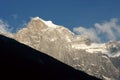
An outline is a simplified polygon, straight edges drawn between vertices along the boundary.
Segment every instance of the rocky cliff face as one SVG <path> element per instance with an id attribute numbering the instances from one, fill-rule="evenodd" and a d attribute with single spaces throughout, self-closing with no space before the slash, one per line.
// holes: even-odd
<path id="1" fill-rule="evenodd" d="M 30 46 L 31 47 L 35 49 L 43 52 L 69 65 L 79 70 L 82 70 L 90 74 L 91 75 L 93 75 L 102 79 L 109 80 L 113 80 L 117 79 L 120 75 L 119 66 L 116 66 L 113 62 L 117 61 L 112 59 L 107 55 L 108 52 L 109 54 L 111 49 L 110 47 L 112 46 L 105 46 L 109 44 L 99 44 L 91 42 L 87 37 L 80 35 L 76 35 L 66 28 L 65 27 L 53 24 L 51 21 L 45 21 L 41 19 L 38 17 L 35 18 L 33 18 L 29 23 L 26 28 L 24 28 L 19 31 L 14 35 L 14 39 L 15 39 L 20 42 Z M 119 59 L 117 59 L 118 64 L 119 63 Z"/>
<path id="2" fill-rule="evenodd" d="M 32 80 L 30 79 L 49 80 L 89 80 L 101 80 L 101 79 L 91 76 L 82 71 L 79 71 L 57 60 L 51 57 L 46 54 L 36 50 L 30 47 L 20 43 L 17 41 L 13 39 L 6 37 L 2 35 L 0 35 L 0 75 L 1 80 L 3 77 L 6 80 L 9 76 L 9 79 L 17 79 L 15 78 L 23 79 Z M 5 76 L 7 77 L 4 77 Z"/>

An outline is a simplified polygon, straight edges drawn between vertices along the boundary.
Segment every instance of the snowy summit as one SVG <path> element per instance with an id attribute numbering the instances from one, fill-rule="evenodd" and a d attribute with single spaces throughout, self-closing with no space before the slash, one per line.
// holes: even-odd
<path id="1" fill-rule="evenodd" d="M 39 20 L 46 24 L 47 26 L 55 28 L 59 25 L 56 25 L 51 21 L 50 20 L 46 21 L 39 17 L 35 17 L 31 19 L 34 20 Z"/>

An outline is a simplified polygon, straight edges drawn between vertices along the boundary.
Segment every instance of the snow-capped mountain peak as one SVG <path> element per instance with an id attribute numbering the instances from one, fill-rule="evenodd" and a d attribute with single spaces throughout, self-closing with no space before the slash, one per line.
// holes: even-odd
<path id="1" fill-rule="evenodd" d="M 39 20 L 43 22 L 43 23 L 49 27 L 55 28 L 59 26 L 55 24 L 51 21 L 50 20 L 46 21 L 39 17 L 35 17 L 31 19 L 34 20 Z"/>
<path id="2" fill-rule="evenodd" d="M 32 18 L 32 20 L 41 20 L 41 18 L 39 17 L 36 17 Z"/>
<path id="3" fill-rule="evenodd" d="M 116 57 L 110 57 L 106 54 L 110 54 L 119 53 L 115 56 L 119 56 L 120 48 L 120 43 L 116 41 L 115 42 L 101 43 L 96 43 L 92 42 L 89 38 L 83 35 L 77 35 L 73 33 L 68 29 L 62 26 L 56 25 L 50 21 L 46 21 L 38 17 L 34 17 L 36 18 L 32 18 L 32 19 L 28 24 L 26 28 L 22 29 L 18 32 L 15 35 L 15 39 L 20 42 L 25 44 L 39 51 L 46 53 L 51 56 L 73 67 L 79 70 L 82 70 L 90 74 L 103 79 L 103 80 L 107 80 L 109 78 L 112 80 L 116 80 L 114 79 L 118 78 L 120 72 L 119 71 L 119 66 L 115 67 L 117 66 L 113 64 L 114 61 L 118 63 L 119 61 L 120 63 L 119 57 L 116 61 Z M 115 60 L 110 60 L 113 59 Z"/>

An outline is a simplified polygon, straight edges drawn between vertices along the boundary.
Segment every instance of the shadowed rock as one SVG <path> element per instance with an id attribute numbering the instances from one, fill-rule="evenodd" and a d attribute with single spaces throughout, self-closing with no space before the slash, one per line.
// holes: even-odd
<path id="1" fill-rule="evenodd" d="M 31 20 L 26 27 L 18 31 L 13 37 L 17 41 L 27 45 L 37 50 L 47 54 L 47 55 L 51 56 L 60 61 L 67 64 L 67 65 L 71 66 L 76 69 L 86 72 L 86 73 L 99 78 L 106 80 L 108 79 L 115 80 L 120 76 L 120 72 L 118 68 L 119 66 L 118 64 L 116 68 L 116 66 L 119 62 L 119 59 L 118 61 L 111 61 L 110 57 L 108 55 L 104 55 L 107 53 L 111 54 L 111 52 L 117 52 L 120 50 L 118 42 L 109 42 L 104 44 L 102 43 L 95 43 L 90 40 L 87 36 L 83 35 L 77 35 L 73 33 L 68 29 L 62 26 L 53 24 L 53 23 L 49 21 L 45 21 L 38 17 L 32 19 Z M 115 64 L 113 63 L 115 62 Z"/>
<path id="2" fill-rule="evenodd" d="M 69 66 L 49 56 L 41 52 L 35 50 L 14 40 L 1 35 L 0 36 L 0 75 L 2 79 L 2 76 L 5 76 L 4 79 L 7 78 L 13 78 L 17 79 L 21 78 L 25 79 L 26 78 L 28 79 L 35 78 L 33 79 L 38 78 L 39 80 L 43 79 L 41 80 L 101 80 L 91 76 L 90 76 L 85 73 L 81 71 L 76 70 Z M 15 78 L 16 77 L 18 78 Z"/>

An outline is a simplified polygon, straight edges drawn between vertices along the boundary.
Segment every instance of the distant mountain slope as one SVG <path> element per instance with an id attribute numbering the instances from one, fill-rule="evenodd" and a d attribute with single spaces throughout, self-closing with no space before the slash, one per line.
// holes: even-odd
<path id="1" fill-rule="evenodd" d="M 89 74 L 106 80 L 110 79 L 113 80 L 117 79 L 120 75 L 120 73 L 119 69 L 115 65 L 108 54 L 112 54 L 118 52 L 119 52 L 120 49 L 119 44 L 120 44 L 119 42 L 115 42 L 101 43 L 95 43 L 93 42 L 85 36 L 83 35 L 76 35 L 73 33 L 68 29 L 62 26 L 53 24 L 52 21 L 46 21 L 38 17 L 32 19 L 31 20 L 28 24 L 27 27 L 20 30 L 14 35 L 14 39 L 31 47 L 35 49 L 45 53 L 67 64 L 79 70 L 85 71 L 85 72 Z M 120 62 L 118 61 L 113 61 L 116 62 Z M 117 58 L 116 60 L 118 60 Z"/>
<path id="2" fill-rule="evenodd" d="M 21 78 L 24 79 L 26 78 L 27 80 L 30 79 L 36 79 L 36 78 L 40 80 L 101 80 L 94 77 L 90 76 L 85 73 L 81 71 L 76 70 L 69 66 L 47 55 L 41 52 L 35 50 L 29 47 L 14 40 L 4 36 L 0 35 L 0 75 L 1 73 L 0 78 L 2 78 L 7 79 L 5 78 L 14 79 L 12 78 L 17 79 Z"/>

